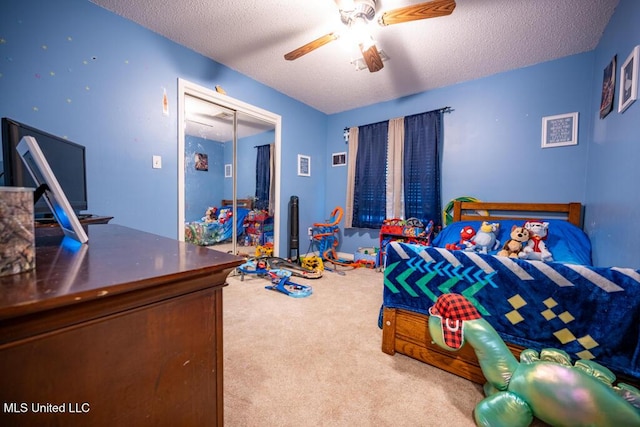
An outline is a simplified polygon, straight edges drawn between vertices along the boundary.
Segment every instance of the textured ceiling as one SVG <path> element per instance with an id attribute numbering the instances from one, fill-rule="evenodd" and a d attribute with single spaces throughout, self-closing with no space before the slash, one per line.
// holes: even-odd
<path id="1" fill-rule="evenodd" d="M 341 39 L 328 44 L 294 61 L 286 61 L 283 55 L 321 36 L 344 28 L 335 0 L 90 0 L 99 5 L 325 113 L 331 114 L 494 74 L 594 49 L 619 0 L 457 0 L 455 10 L 448 16 L 381 27 L 376 23 L 370 24 L 371 32 L 378 45 L 390 58 L 379 72 L 357 71 L 350 62 L 350 53 L 342 46 Z M 377 12 L 419 3 L 423 0 L 377 0 Z"/>

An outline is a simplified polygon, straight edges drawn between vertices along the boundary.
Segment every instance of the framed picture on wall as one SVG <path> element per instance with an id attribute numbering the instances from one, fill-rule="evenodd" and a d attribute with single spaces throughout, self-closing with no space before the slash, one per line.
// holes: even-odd
<path id="1" fill-rule="evenodd" d="M 195 165 L 195 169 L 198 171 L 208 171 L 208 155 L 204 153 L 195 153 L 194 158 Z"/>
<path id="2" fill-rule="evenodd" d="M 345 166 L 346 164 L 346 157 L 347 153 L 345 152 L 342 152 L 338 153 L 333 153 L 332 156 L 332 167 L 341 166 Z"/>
<path id="3" fill-rule="evenodd" d="M 310 164 L 311 160 L 310 156 L 302 155 L 298 154 L 298 176 L 311 176 L 310 168 Z"/>
<path id="4" fill-rule="evenodd" d="M 542 118 L 542 148 L 558 147 L 578 144 L 578 112 L 545 117 Z"/>
<path id="5" fill-rule="evenodd" d="M 634 48 L 621 67 L 620 76 L 619 101 L 618 112 L 621 113 L 627 109 L 637 98 L 637 94 L 638 90 L 637 86 L 638 76 L 638 62 L 640 59 L 640 45 Z"/>
<path id="6" fill-rule="evenodd" d="M 615 88 L 616 72 L 616 55 L 614 55 L 608 66 L 604 69 L 602 90 L 600 112 L 600 118 L 603 119 L 611 112 L 613 108 Z"/>

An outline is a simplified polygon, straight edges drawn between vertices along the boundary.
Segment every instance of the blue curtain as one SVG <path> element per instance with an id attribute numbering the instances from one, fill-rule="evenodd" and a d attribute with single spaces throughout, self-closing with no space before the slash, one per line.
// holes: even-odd
<path id="1" fill-rule="evenodd" d="M 404 124 L 405 128 L 404 155 L 404 192 L 405 214 L 406 218 L 414 217 L 426 221 L 433 220 L 436 226 L 441 225 L 440 173 L 439 150 L 441 135 L 442 112 L 438 110 L 405 117 Z"/>
<path id="2" fill-rule="evenodd" d="M 270 182 L 270 145 L 268 144 L 257 147 L 256 172 L 256 189 L 255 193 L 256 201 L 254 207 L 258 209 L 265 210 L 269 210 Z"/>
<path id="3" fill-rule="evenodd" d="M 359 127 L 358 147 L 356 159 L 356 165 L 354 187 L 353 227 L 364 228 L 380 228 L 386 215 L 386 198 L 385 194 L 386 176 L 386 163 L 388 128 L 388 122 L 381 122 Z"/>

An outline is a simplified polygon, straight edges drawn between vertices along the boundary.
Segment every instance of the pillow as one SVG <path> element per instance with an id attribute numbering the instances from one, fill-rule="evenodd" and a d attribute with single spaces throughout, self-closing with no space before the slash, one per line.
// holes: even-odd
<path id="1" fill-rule="evenodd" d="M 592 266 L 591 245 L 588 237 L 581 229 L 564 220 L 551 219 L 544 221 L 549 223 L 548 234 L 545 244 L 553 256 L 554 262 Z M 433 240 L 433 246 L 443 248 L 447 244 L 460 242 L 460 230 L 467 225 L 478 231 L 483 221 L 459 221 L 451 224 L 444 228 Z M 501 224 L 497 237 L 500 242 L 500 249 L 490 252 L 493 256 L 501 249 L 503 244 L 509 239 L 512 226 L 523 226 L 526 221 L 525 219 L 517 220 L 500 220 L 490 221 Z"/>

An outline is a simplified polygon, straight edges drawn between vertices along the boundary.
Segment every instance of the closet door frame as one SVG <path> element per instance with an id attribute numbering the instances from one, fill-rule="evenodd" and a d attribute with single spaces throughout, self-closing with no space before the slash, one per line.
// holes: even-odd
<path id="1" fill-rule="evenodd" d="M 234 232 L 237 228 L 236 224 L 237 212 L 237 172 L 238 168 L 237 161 L 237 113 L 245 114 L 274 125 L 275 130 L 274 144 L 275 166 L 274 215 L 274 256 L 279 256 L 280 216 L 281 136 L 281 116 L 260 108 L 183 79 L 178 79 L 178 160 L 177 164 L 178 172 L 178 240 L 184 241 L 185 237 L 185 131 L 186 126 L 185 117 L 185 96 L 193 96 L 229 109 L 234 110 L 234 127 L 232 168 L 233 172 L 233 210 Z M 233 253 L 237 253 L 237 235 L 233 232 Z"/>

